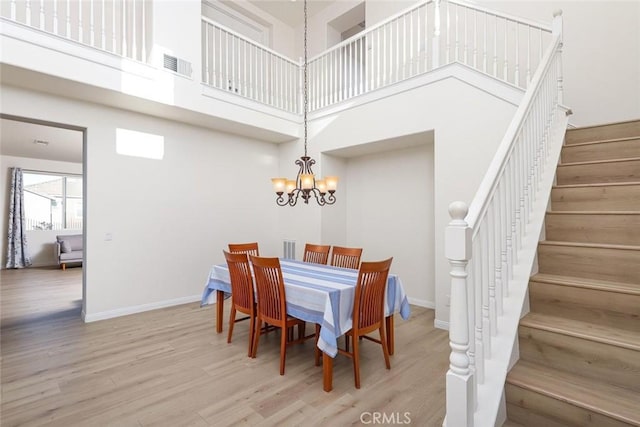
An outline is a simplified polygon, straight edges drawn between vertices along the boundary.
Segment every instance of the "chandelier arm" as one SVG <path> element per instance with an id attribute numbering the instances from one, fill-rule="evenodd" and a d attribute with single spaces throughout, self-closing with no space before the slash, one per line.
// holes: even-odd
<path id="1" fill-rule="evenodd" d="M 284 198 L 282 194 L 279 194 L 276 200 L 277 205 L 280 206 L 285 206 L 289 204 L 289 201 Z"/>
<path id="2" fill-rule="evenodd" d="M 289 196 L 288 204 L 291 206 L 295 206 L 297 202 L 300 195 L 301 190 L 297 189 L 295 189 Z"/>
<path id="3" fill-rule="evenodd" d="M 326 197 L 325 201 L 327 205 L 332 205 L 336 202 L 336 198 L 333 192 L 330 192 L 328 197 Z M 323 198 L 324 200 L 324 197 Z"/>
<path id="4" fill-rule="evenodd" d="M 314 188 L 312 191 L 315 198 L 318 204 L 318 205 L 323 206 L 327 203 L 326 202 L 324 197 L 317 188 Z"/>

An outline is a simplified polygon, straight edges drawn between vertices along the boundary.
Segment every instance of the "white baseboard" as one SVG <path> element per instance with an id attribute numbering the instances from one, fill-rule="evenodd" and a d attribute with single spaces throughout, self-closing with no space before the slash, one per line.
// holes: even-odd
<path id="1" fill-rule="evenodd" d="M 160 301 L 152 303 L 127 307 L 96 313 L 90 313 L 82 312 L 82 318 L 86 323 L 118 317 L 167 307 L 200 301 L 202 296 L 203 295 L 200 294 L 168 300 Z"/>
<path id="2" fill-rule="evenodd" d="M 418 306 L 431 309 L 435 309 L 435 302 L 419 299 L 408 297 L 408 300 L 409 304 Z"/>
<path id="3" fill-rule="evenodd" d="M 435 319 L 434 322 L 434 327 L 439 329 L 448 330 L 449 330 L 449 323 L 450 322 L 437 319 Z"/>

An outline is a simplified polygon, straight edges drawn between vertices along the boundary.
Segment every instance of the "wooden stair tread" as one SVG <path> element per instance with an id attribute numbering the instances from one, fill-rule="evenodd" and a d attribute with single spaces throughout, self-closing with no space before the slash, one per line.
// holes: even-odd
<path id="1" fill-rule="evenodd" d="M 586 248 L 611 249 L 627 250 L 636 251 L 640 251 L 640 246 L 632 245 L 618 245 L 612 244 L 590 243 L 586 243 L 566 241 L 555 241 L 545 240 L 539 242 L 539 245 L 554 246 L 566 246 Z"/>
<path id="2" fill-rule="evenodd" d="M 574 127 L 567 129 L 567 133 L 571 133 L 571 132 L 588 130 L 620 125 L 629 125 L 638 124 L 640 127 L 640 119 L 631 119 L 629 120 L 618 121 L 612 122 L 607 122 L 590 125 L 586 126 Z"/>
<path id="3" fill-rule="evenodd" d="M 597 140 L 586 142 L 576 143 L 568 145 L 563 146 L 565 147 L 575 147 L 592 145 L 597 144 L 601 144 L 615 142 L 619 142 L 639 139 L 640 137 L 640 136 L 629 136 L 631 137 L 613 138 L 611 139 Z"/>
<path id="4" fill-rule="evenodd" d="M 507 377 L 507 383 L 545 395 L 607 416 L 634 425 L 640 425 L 640 393 L 624 388 L 618 387 L 566 372 L 548 368 L 538 364 L 520 360 L 509 373 Z"/>
<path id="5" fill-rule="evenodd" d="M 530 278 L 531 281 L 567 286 L 584 288 L 621 293 L 633 295 L 640 295 L 640 287 L 630 284 L 619 282 L 608 281 L 566 276 L 538 273 Z"/>
<path id="6" fill-rule="evenodd" d="M 640 352 L 640 331 L 627 330 L 561 317 L 553 316 L 545 314 L 531 312 L 521 319 L 520 326 L 524 326 L 548 331 L 599 342 L 638 351 Z"/>
<path id="7" fill-rule="evenodd" d="M 574 211 L 547 211 L 545 215 L 631 215 L 636 216 L 640 215 L 640 210 L 636 211 L 602 211 L 576 210 Z"/>
<path id="8" fill-rule="evenodd" d="M 640 157 L 629 157 L 627 158 L 610 159 L 602 160 L 595 160 L 579 162 L 562 163 L 558 165 L 558 167 L 573 166 L 590 165 L 594 164 L 615 163 L 631 162 L 640 161 Z"/>
<path id="9" fill-rule="evenodd" d="M 557 185 L 553 186 L 554 189 L 575 188 L 593 187 L 616 186 L 629 186 L 640 185 L 640 181 L 629 181 L 625 182 L 615 182 L 593 183 L 571 184 L 565 184 Z"/>
<path id="10" fill-rule="evenodd" d="M 632 137 L 640 135 L 640 120 L 629 120 L 629 121 L 606 123 L 570 129 L 568 129 L 565 135 L 565 145 L 571 145 L 596 140 L 616 138 Z"/>

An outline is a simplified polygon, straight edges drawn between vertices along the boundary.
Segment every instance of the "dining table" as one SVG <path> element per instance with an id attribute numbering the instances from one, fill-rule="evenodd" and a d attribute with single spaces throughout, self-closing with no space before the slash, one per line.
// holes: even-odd
<path id="1" fill-rule="evenodd" d="M 285 288 L 286 308 L 288 314 L 302 320 L 320 325 L 320 336 L 317 343 L 318 348 L 323 351 L 323 389 L 328 392 L 332 390 L 333 372 L 333 358 L 338 354 L 338 338 L 352 328 L 354 298 L 358 275 L 358 270 L 286 259 L 280 259 Z M 223 329 L 223 321 L 224 299 L 231 295 L 231 284 L 227 263 L 215 265 L 211 268 L 202 295 L 201 306 L 216 303 L 216 332 L 221 333 Z M 405 321 L 410 315 L 410 306 L 400 279 L 397 275 L 389 273 L 385 297 L 385 327 L 389 352 L 393 355 L 395 346 L 394 331 L 394 314 L 398 312 Z"/>

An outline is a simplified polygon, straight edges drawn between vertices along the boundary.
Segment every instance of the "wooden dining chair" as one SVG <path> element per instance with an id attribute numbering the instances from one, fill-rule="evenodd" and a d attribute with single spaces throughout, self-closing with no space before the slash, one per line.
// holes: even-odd
<path id="1" fill-rule="evenodd" d="M 287 345 L 304 342 L 304 321 L 288 315 L 286 311 L 286 299 L 283 275 L 278 258 L 259 257 L 249 255 L 252 264 L 255 277 L 257 294 L 257 321 L 255 326 L 252 357 L 256 357 L 260 335 L 263 322 L 281 329 L 280 370 L 280 375 L 284 375 L 285 368 L 286 350 Z M 288 329 L 298 325 L 298 339 L 293 341 Z"/>
<path id="2" fill-rule="evenodd" d="M 357 269 L 359 268 L 360 260 L 362 252 L 362 248 L 348 248 L 344 247 L 334 246 L 331 259 L 331 265 L 334 266 L 346 268 Z"/>
<path id="3" fill-rule="evenodd" d="M 248 351 L 248 357 L 252 357 L 253 336 L 255 328 L 256 312 L 256 307 L 254 295 L 254 285 L 248 255 L 245 253 L 231 253 L 223 251 L 228 266 L 232 291 L 231 293 L 232 301 L 229 322 L 229 328 L 227 342 L 231 344 L 234 325 L 237 322 L 249 319 L 250 323 Z M 249 316 L 236 319 L 237 311 Z"/>
<path id="4" fill-rule="evenodd" d="M 303 261 L 306 262 L 321 264 L 327 264 L 328 259 L 331 246 L 329 245 L 319 245 L 311 244 L 307 243 L 304 250 Z"/>
<path id="5" fill-rule="evenodd" d="M 390 369 L 389 354 L 385 332 L 384 304 L 387 280 L 391 263 L 393 258 L 377 262 L 362 262 L 359 269 L 358 278 L 356 286 L 353 313 L 353 328 L 345 334 L 345 349 L 338 349 L 339 353 L 351 358 L 353 362 L 355 382 L 355 387 L 360 389 L 360 337 L 381 344 L 387 370 Z M 376 330 L 379 330 L 380 340 L 366 335 Z M 349 350 L 349 338 L 353 338 L 353 350 Z"/>
<path id="6" fill-rule="evenodd" d="M 228 244 L 229 252 L 234 253 L 244 253 L 250 255 L 259 256 L 258 242 L 253 242 L 251 243 L 247 243 L 231 244 L 233 243 Z"/>

